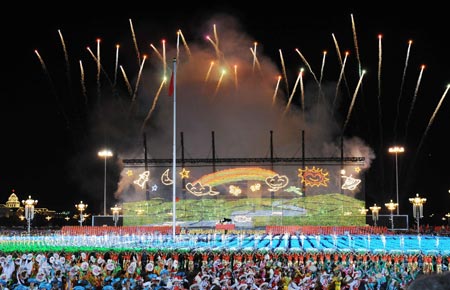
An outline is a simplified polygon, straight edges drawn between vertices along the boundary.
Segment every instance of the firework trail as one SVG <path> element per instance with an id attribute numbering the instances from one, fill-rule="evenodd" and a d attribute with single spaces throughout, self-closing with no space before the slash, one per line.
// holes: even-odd
<path id="1" fill-rule="evenodd" d="M 98 99 L 100 102 L 101 92 L 101 86 L 100 81 L 101 69 L 100 52 L 100 39 L 97 39 L 97 89 Z"/>
<path id="2" fill-rule="evenodd" d="M 332 35 L 333 41 L 335 45 L 335 46 L 339 61 L 342 67 L 343 62 L 342 57 L 341 55 L 339 46 L 336 38 L 333 32 Z"/>
<path id="3" fill-rule="evenodd" d="M 143 123 L 141 128 L 141 132 L 143 132 L 147 123 L 151 116 L 153 112 L 156 107 L 156 104 L 159 98 L 159 96 L 165 83 L 166 83 L 166 78 L 163 78 L 163 80 L 160 85 L 158 90 L 153 101 L 151 108 L 148 113 Z"/>
<path id="4" fill-rule="evenodd" d="M 35 54 L 36 54 L 44 71 L 46 75 L 49 75 L 45 63 L 37 50 L 35 50 Z"/>
<path id="5" fill-rule="evenodd" d="M 117 83 L 117 78 L 118 66 L 119 54 L 119 50 L 120 46 L 118 43 L 116 46 L 115 64 L 114 75 L 114 79 L 113 86 L 115 87 Z"/>
<path id="6" fill-rule="evenodd" d="M 88 104 L 87 93 L 86 87 L 85 84 L 85 77 L 83 65 L 81 60 L 79 61 L 80 69 L 80 75 L 81 79 L 80 79 L 82 91 L 82 93 L 85 98 L 85 102 L 86 106 Z"/>
<path id="7" fill-rule="evenodd" d="M 97 63 L 97 58 L 90 48 L 90 47 L 85 48 L 88 50 L 90 54 L 93 58 L 96 63 Z"/>
<path id="8" fill-rule="evenodd" d="M 129 18 L 130 27 L 132 35 L 132 37 L 135 49 L 136 52 L 138 65 L 140 65 L 140 59 L 141 59 L 139 50 L 135 33 L 133 26 L 132 20 L 130 19 Z"/>
<path id="9" fill-rule="evenodd" d="M 100 64 L 100 70 L 102 71 L 111 87 L 113 88 L 114 87 L 112 82 L 108 75 L 101 64 L 100 63 L 97 58 L 94 54 L 90 48 L 91 47 L 87 47 L 87 49 L 92 57 L 96 63 L 96 64 Z M 100 79 L 97 75 L 97 82 L 99 88 L 99 79 Z"/>
<path id="10" fill-rule="evenodd" d="M 256 53 L 254 49 L 250 47 L 250 50 L 252 54 L 257 67 L 258 67 L 259 72 L 262 73 L 261 65 L 260 64 L 258 59 L 256 55 Z"/>
<path id="11" fill-rule="evenodd" d="M 345 60 L 347 57 L 349 53 L 349 52 L 346 51 L 345 54 L 346 55 L 343 62 L 340 50 L 339 45 L 336 38 L 334 34 L 332 34 L 333 39 L 338 57 L 341 67 L 342 68 L 341 73 L 345 73 L 344 72 L 343 67 L 344 65 L 345 67 Z M 342 74 L 342 76 L 340 76 L 339 84 L 341 81 L 341 79 L 343 79 L 347 90 L 348 95 L 352 95 L 350 93 L 350 89 L 349 87 L 346 79 L 345 74 Z M 338 88 L 337 86 L 336 94 L 335 99 L 338 93 Z"/>
<path id="12" fill-rule="evenodd" d="M 323 77 L 323 73 L 325 65 L 326 58 L 327 52 L 328 51 L 323 51 L 323 57 L 321 66 L 319 82 L 319 93 L 318 98 L 319 100 L 322 96 L 322 88 L 321 86 Z"/>
<path id="13" fill-rule="evenodd" d="M 288 111 L 290 107 L 292 100 L 293 97 L 296 91 L 296 89 L 298 85 L 301 75 L 301 71 L 300 71 L 297 78 L 295 83 L 291 94 L 288 100 L 288 102 L 285 108 L 283 115 L 285 115 Z"/>
<path id="14" fill-rule="evenodd" d="M 179 30 L 177 31 L 177 35 L 176 50 L 176 59 L 179 60 L 179 44 L 181 31 Z"/>
<path id="15" fill-rule="evenodd" d="M 206 38 L 213 46 L 215 50 L 216 54 L 216 59 L 220 61 L 221 57 L 220 56 L 220 51 L 216 43 L 208 36 L 206 36 Z"/>
<path id="16" fill-rule="evenodd" d="M 163 57 L 156 47 L 152 44 L 150 44 L 150 47 L 154 50 L 158 57 L 162 62 L 164 65 L 164 59 Z"/>
<path id="17" fill-rule="evenodd" d="M 323 77 L 323 73 L 325 65 L 326 55 L 327 55 L 327 51 L 323 51 L 323 56 L 321 68 L 320 73 L 320 77 L 319 82 L 321 85 Z"/>
<path id="18" fill-rule="evenodd" d="M 65 62 L 67 67 L 68 70 L 69 68 L 69 61 L 66 45 L 62 34 L 60 30 L 58 30 L 58 31 L 60 38 L 64 53 Z"/>
<path id="19" fill-rule="evenodd" d="M 286 69 L 283 56 L 282 51 L 283 50 L 279 49 L 280 59 L 281 60 L 282 70 L 284 78 L 286 88 L 286 92 L 288 96 L 289 94 L 289 86 L 287 76 Z"/>
<path id="20" fill-rule="evenodd" d="M 433 113 L 429 121 L 425 131 L 421 139 L 418 147 L 416 151 L 416 157 L 418 153 L 419 153 L 424 141 L 437 113 L 442 103 L 450 88 L 450 85 L 447 85 L 447 87 L 440 99 L 440 100 Z"/>
<path id="21" fill-rule="evenodd" d="M 312 69 L 310 65 L 306 59 L 299 50 L 299 49 L 295 48 L 297 49 L 295 49 L 296 51 L 299 55 L 310 72 L 313 76 L 318 86 L 320 87 L 320 83 Z"/>
<path id="22" fill-rule="evenodd" d="M 132 102 L 132 104 L 135 100 L 137 96 L 138 87 L 139 85 L 142 74 L 142 72 L 146 58 L 147 58 L 146 55 L 143 55 L 143 59 L 139 70 L 137 78 L 133 95 Z"/>
<path id="23" fill-rule="evenodd" d="M 128 90 L 129 96 L 132 96 L 133 94 L 132 88 L 129 81 L 124 69 L 122 65 L 121 64 L 120 68 L 126 84 Z"/>
<path id="24" fill-rule="evenodd" d="M 237 69 L 237 65 L 234 65 L 234 78 L 235 88 L 237 91 L 238 87 L 238 80 Z"/>
<path id="25" fill-rule="evenodd" d="M 217 52 L 217 46 L 215 42 L 213 42 L 215 41 L 211 39 L 209 35 L 207 35 L 206 38 L 213 46 L 216 52 Z"/>
<path id="26" fill-rule="evenodd" d="M 305 121 L 305 94 L 304 90 L 303 77 L 304 70 L 302 67 L 300 70 L 300 81 L 301 97 L 302 115 L 303 124 Z"/>
<path id="27" fill-rule="evenodd" d="M 363 77 L 365 73 L 365 71 L 362 71 L 361 75 L 356 88 L 354 92 L 350 107 L 344 124 L 342 129 L 342 133 L 344 133 L 350 118 L 352 111 L 356 98 L 357 95 L 362 82 Z"/>
<path id="28" fill-rule="evenodd" d="M 281 80 L 281 76 L 278 76 L 277 82 L 276 85 L 272 99 L 272 105 L 274 105 L 275 104 L 276 96 L 278 92 L 279 86 Z"/>
<path id="29" fill-rule="evenodd" d="M 214 96 L 216 96 L 218 92 L 220 86 L 222 82 L 223 78 L 225 74 L 225 70 L 223 69 L 220 76 L 216 86 Z"/>
<path id="30" fill-rule="evenodd" d="M 406 56 L 405 63 L 403 71 L 401 83 L 400 87 L 400 91 L 399 96 L 397 102 L 397 112 L 396 117 L 394 123 L 394 138 L 395 140 L 397 136 L 398 118 L 399 114 L 400 116 L 400 103 L 403 93 L 403 89 L 406 76 L 406 73 L 409 61 L 410 51 L 412 43 L 412 41 L 411 39 L 408 43 L 407 51 Z"/>
<path id="31" fill-rule="evenodd" d="M 361 67 L 361 63 L 359 51 L 357 36 L 355 24 L 353 14 L 351 14 L 352 29 L 353 33 L 353 37 L 355 48 L 356 55 L 358 63 L 358 67 L 359 75 L 361 75 L 362 71 L 361 73 L 362 68 Z"/>
<path id="32" fill-rule="evenodd" d="M 60 30 L 58 30 L 58 31 L 63 49 L 66 66 L 66 71 L 67 79 L 69 86 L 69 91 L 72 91 L 71 88 L 70 68 L 70 66 L 68 54 L 66 45 L 62 34 Z"/>
<path id="33" fill-rule="evenodd" d="M 250 50 L 252 51 L 253 57 L 253 62 L 252 71 L 254 72 L 255 67 L 256 63 L 256 54 L 257 42 L 254 42 L 254 46 L 253 51 L 251 48 Z"/>
<path id="34" fill-rule="evenodd" d="M 343 78 L 347 59 L 349 54 L 347 51 L 345 54 L 345 56 L 341 66 L 341 69 L 337 84 L 336 85 L 336 90 L 334 98 L 332 105 L 332 112 L 334 115 L 334 109 L 338 94 L 339 90 L 340 84 Z"/>
<path id="35" fill-rule="evenodd" d="M 165 39 L 162 40 L 163 52 L 163 75 L 165 79 L 166 75 L 167 65 L 166 56 L 166 50 L 165 43 L 166 43 Z"/>
<path id="36" fill-rule="evenodd" d="M 210 65 L 205 77 L 204 82 L 206 83 L 208 80 L 212 69 L 215 63 L 213 62 L 215 61 L 211 61 Z"/>
<path id="37" fill-rule="evenodd" d="M 377 97 L 378 105 L 378 109 L 379 119 L 378 117 L 379 124 L 379 128 L 380 146 L 380 150 L 382 150 L 383 146 L 383 138 L 382 121 L 382 117 L 381 96 L 381 81 L 382 61 L 382 35 L 378 35 L 378 64 L 378 74 L 377 72 L 378 80 L 378 93 Z"/>
<path id="38" fill-rule="evenodd" d="M 378 98 L 380 97 L 381 91 L 381 79 L 382 61 L 382 35 L 378 35 L 378 73 L 377 72 L 378 80 Z"/>
<path id="39" fill-rule="evenodd" d="M 219 47 L 219 40 L 216 27 L 216 24 L 213 24 L 213 32 L 215 40 L 216 46 Z"/>
<path id="40" fill-rule="evenodd" d="M 94 54 L 90 48 L 91 47 L 87 47 L 87 49 L 93 58 L 97 65 L 96 84 L 97 82 L 97 95 L 98 97 L 97 100 L 100 108 L 101 89 L 100 82 L 100 73 L 103 69 L 103 67 L 102 67 L 99 59 L 100 55 L 100 49 L 99 45 L 100 41 L 101 40 L 97 39 L 97 56 Z M 110 81 L 111 85 L 112 87 L 112 83 Z M 105 71 L 105 75 L 107 75 Z M 108 79 L 110 82 L 109 78 Z"/>
<path id="41" fill-rule="evenodd" d="M 191 52 L 189 47 L 187 43 L 181 30 L 179 30 L 180 35 L 184 46 L 187 52 L 189 57 L 191 57 Z"/>
<path id="42" fill-rule="evenodd" d="M 410 119 L 413 111 L 417 96 L 423 73 L 424 69 L 425 69 L 425 65 L 422 65 L 421 68 L 414 93 L 412 101 L 410 107 L 406 123 L 405 134 L 405 142 L 407 139 L 407 135 Z"/>
<path id="43" fill-rule="evenodd" d="M 142 72 L 146 58 L 146 55 L 143 55 L 143 59 L 139 70 L 136 82 L 135 87 L 133 94 L 133 96 L 130 105 L 130 106 L 129 110 L 130 116 L 133 110 L 135 105 L 135 101 L 137 97 L 137 94 L 140 81 L 142 73 Z"/>
<path id="44" fill-rule="evenodd" d="M 213 32 L 215 40 L 215 44 L 214 46 L 216 50 L 217 58 L 218 59 L 224 62 L 224 53 L 220 50 L 219 39 L 215 23 L 213 26 Z"/>
<path id="45" fill-rule="evenodd" d="M 36 54 L 40 62 L 42 68 L 44 72 L 47 77 L 52 91 L 56 99 L 58 105 L 65 121 L 66 123 L 67 128 L 69 128 L 69 120 L 66 113 L 65 112 L 64 108 L 61 104 L 60 100 L 57 94 L 50 75 L 48 71 L 45 63 L 43 59 L 37 50 L 35 50 L 35 54 Z"/>

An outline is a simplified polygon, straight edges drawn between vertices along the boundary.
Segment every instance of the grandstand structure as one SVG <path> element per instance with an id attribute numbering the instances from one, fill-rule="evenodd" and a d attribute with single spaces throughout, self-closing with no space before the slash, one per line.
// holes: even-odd
<path id="1" fill-rule="evenodd" d="M 123 203 L 121 221 L 124 226 L 157 225 L 168 225 L 174 222 L 173 213 L 175 208 L 176 224 L 185 227 L 212 227 L 226 219 L 239 228 L 261 228 L 269 225 L 276 226 L 301 225 L 318 226 L 364 226 L 368 223 L 365 208 L 364 173 L 365 158 L 344 156 L 343 142 L 341 142 L 341 156 L 319 157 L 305 155 L 304 132 L 302 132 L 302 150 L 301 157 L 274 157 L 271 130 L 270 139 L 270 153 L 269 157 L 253 158 L 217 158 L 215 152 L 214 132 L 212 132 L 212 158 L 185 158 L 183 136 L 181 132 L 181 151 L 177 158 L 147 158 L 147 149 L 144 135 L 144 159 L 122 159 L 123 167 L 122 176 L 127 184 L 123 187 L 126 195 L 143 197 L 138 200 Z M 93 224 L 100 224 L 101 217 L 94 217 Z M 175 167 L 176 173 L 172 172 Z M 175 175 L 176 181 L 172 180 Z"/>

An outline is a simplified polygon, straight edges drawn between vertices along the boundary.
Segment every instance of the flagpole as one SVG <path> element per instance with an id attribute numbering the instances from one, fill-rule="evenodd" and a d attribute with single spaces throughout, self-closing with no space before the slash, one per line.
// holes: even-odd
<path id="1" fill-rule="evenodd" d="M 173 72 L 172 70 L 173 78 L 173 151 L 172 158 L 173 156 L 172 165 L 172 181 L 173 179 L 172 188 L 172 233 L 173 239 L 175 242 L 176 230 L 176 63 L 177 59 L 175 57 L 173 60 Z"/>

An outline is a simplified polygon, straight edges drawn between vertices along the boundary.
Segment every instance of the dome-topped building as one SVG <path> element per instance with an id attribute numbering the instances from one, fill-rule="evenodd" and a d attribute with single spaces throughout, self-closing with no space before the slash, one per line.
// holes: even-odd
<path id="1" fill-rule="evenodd" d="M 16 209 L 20 208 L 20 202 L 17 196 L 14 192 L 14 189 L 5 204 L 6 207 L 9 208 Z"/>
<path id="2" fill-rule="evenodd" d="M 23 222 L 25 215 L 25 209 L 24 204 L 25 200 L 20 199 L 16 194 L 13 188 L 10 196 L 4 204 L 0 204 L 0 218 L 4 218 L 8 219 L 14 217 L 19 219 Z M 48 221 L 55 217 L 55 211 L 42 207 L 34 207 L 35 218 L 42 219 L 46 219 L 48 225 Z M 12 221 L 6 220 L 0 222 L 0 226 L 5 224 L 9 226 Z M 33 203 L 36 204 L 37 200 Z"/>

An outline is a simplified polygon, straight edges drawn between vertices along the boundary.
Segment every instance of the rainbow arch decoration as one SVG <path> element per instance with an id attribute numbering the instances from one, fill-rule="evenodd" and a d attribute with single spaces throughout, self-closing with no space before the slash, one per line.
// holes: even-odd
<path id="1" fill-rule="evenodd" d="M 203 176 L 199 179 L 191 183 L 195 184 L 199 183 L 204 185 L 215 186 L 228 183 L 250 180 L 255 181 L 267 181 L 265 180 L 278 174 L 271 170 L 261 168 L 257 167 L 241 167 L 235 168 L 227 169 L 208 174 Z"/>

